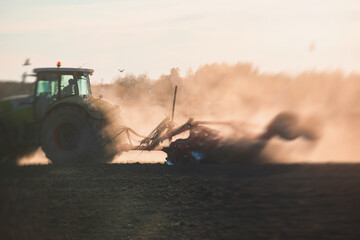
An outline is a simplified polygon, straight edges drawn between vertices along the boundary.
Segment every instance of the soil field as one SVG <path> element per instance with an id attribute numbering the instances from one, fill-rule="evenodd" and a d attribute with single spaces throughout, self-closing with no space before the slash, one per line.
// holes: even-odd
<path id="1" fill-rule="evenodd" d="M 216 165 L 168 166 L 160 164 L 98 164 L 87 166 L 55 166 L 51 165 L 33 166 L 0 166 L 0 239 L 328 239 L 360 239 L 360 165 L 353 164 L 343 165 L 332 164 L 314 165 Z"/>

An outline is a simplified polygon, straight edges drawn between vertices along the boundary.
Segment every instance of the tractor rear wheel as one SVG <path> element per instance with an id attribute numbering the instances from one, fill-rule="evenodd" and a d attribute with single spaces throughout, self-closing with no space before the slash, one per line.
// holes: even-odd
<path id="1" fill-rule="evenodd" d="M 63 106 L 51 111 L 44 121 L 41 132 L 41 146 L 47 157 L 55 164 L 61 164 L 90 162 L 106 162 L 112 159 L 115 155 L 115 151 L 111 151 L 111 149 L 106 149 L 106 137 L 102 134 L 99 121 L 92 118 L 81 108 L 73 106 Z"/>

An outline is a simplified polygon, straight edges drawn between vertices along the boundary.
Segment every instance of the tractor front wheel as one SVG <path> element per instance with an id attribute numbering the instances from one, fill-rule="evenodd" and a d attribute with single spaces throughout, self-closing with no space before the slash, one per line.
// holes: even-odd
<path id="1" fill-rule="evenodd" d="M 9 154 L 10 150 L 10 140 L 9 138 L 7 129 L 2 125 L 0 123 L 0 163 L 5 161 L 6 156 Z"/>

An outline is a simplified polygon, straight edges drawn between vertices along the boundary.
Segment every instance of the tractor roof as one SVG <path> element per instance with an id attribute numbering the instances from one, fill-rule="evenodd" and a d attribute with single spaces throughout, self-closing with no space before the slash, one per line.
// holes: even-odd
<path id="1" fill-rule="evenodd" d="M 36 68 L 32 71 L 34 71 L 34 73 L 47 72 L 78 72 L 93 73 L 94 71 L 93 69 L 77 68 L 54 68 L 48 67 L 50 68 Z"/>

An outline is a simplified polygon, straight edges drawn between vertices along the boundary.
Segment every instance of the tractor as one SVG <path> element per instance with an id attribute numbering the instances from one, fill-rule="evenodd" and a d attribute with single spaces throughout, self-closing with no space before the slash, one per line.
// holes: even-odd
<path id="1" fill-rule="evenodd" d="M 95 70 L 82 68 L 63 68 L 59 62 L 55 68 L 35 68 L 32 76 L 36 76 L 35 89 L 33 96 L 15 96 L 0 101 L 0 162 L 10 162 L 41 147 L 49 159 L 54 163 L 72 163 L 82 161 L 100 160 L 105 161 L 110 160 L 117 153 L 112 147 L 109 137 L 102 129 L 111 123 L 108 117 L 109 113 L 116 109 L 116 106 L 104 100 L 92 96 L 90 84 L 90 77 Z"/>

